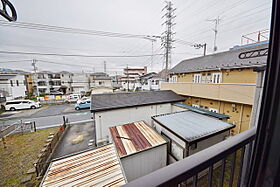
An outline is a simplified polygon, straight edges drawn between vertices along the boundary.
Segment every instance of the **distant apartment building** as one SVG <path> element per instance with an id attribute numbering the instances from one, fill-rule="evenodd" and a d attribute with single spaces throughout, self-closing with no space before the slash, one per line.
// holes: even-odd
<path id="1" fill-rule="evenodd" d="M 19 98 L 22 98 L 26 96 L 26 87 L 25 76 L 21 74 L 14 74 L 6 73 L 8 74 L 2 73 L 4 74 L 0 74 L 0 93 L 1 97 L 5 97 L 7 101 L 8 100 Z"/>
<path id="2" fill-rule="evenodd" d="M 191 59 L 188 59 L 181 62 L 169 71 L 169 82 L 162 83 L 161 88 L 163 90 L 172 90 L 178 94 L 185 97 L 185 104 L 195 107 L 230 116 L 229 122 L 235 125 L 235 128 L 231 131 L 234 133 L 239 133 L 248 129 L 251 118 L 252 107 L 254 100 L 257 76 L 256 68 L 265 66 L 267 58 L 265 54 L 268 46 L 267 44 L 255 44 L 248 47 L 244 46 L 240 47 L 236 47 L 228 51 Z M 250 58 L 250 56 L 254 56 L 254 58 Z"/>
<path id="3" fill-rule="evenodd" d="M 72 81 L 73 73 L 65 71 L 61 71 L 63 72 L 59 72 L 61 81 L 61 85 L 60 90 L 63 94 L 69 94 L 73 92 L 72 85 Z"/>
<path id="4" fill-rule="evenodd" d="M 122 85 L 122 88 L 128 90 L 128 89 L 131 90 L 135 88 L 138 84 L 137 83 L 137 79 L 141 76 L 147 74 L 147 67 L 145 66 L 142 68 L 124 68 L 123 72 L 124 76 L 122 76 L 120 80 Z"/>
<path id="5" fill-rule="evenodd" d="M 72 91 L 73 93 L 86 94 L 86 92 L 90 91 L 89 76 L 88 74 L 80 73 L 73 73 L 72 80 Z"/>
<path id="6" fill-rule="evenodd" d="M 59 73 L 55 73 L 47 71 L 43 71 L 41 72 L 36 73 L 38 74 L 33 74 L 34 88 L 35 92 L 39 91 L 39 94 L 49 94 L 52 92 L 57 91 L 60 89 L 61 85 L 61 77 Z"/>

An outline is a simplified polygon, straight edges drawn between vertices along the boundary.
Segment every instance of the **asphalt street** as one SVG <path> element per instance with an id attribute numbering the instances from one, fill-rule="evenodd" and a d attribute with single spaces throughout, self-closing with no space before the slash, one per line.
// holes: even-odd
<path id="1" fill-rule="evenodd" d="M 89 122 L 85 123 L 77 124 L 69 126 L 63 138 L 59 143 L 57 147 L 53 157 L 54 159 L 65 156 L 71 154 L 86 150 L 87 149 L 96 147 L 95 146 L 95 138 L 94 127 L 93 122 Z M 76 140 L 77 138 L 81 138 L 79 142 L 74 142 L 75 138 Z"/>
<path id="2" fill-rule="evenodd" d="M 72 122 L 76 122 L 81 121 L 90 120 L 92 115 L 91 114 L 89 110 L 84 110 L 77 112 L 75 112 L 73 104 L 66 104 L 62 105 L 54 105 L 43 108 L 32 110 L 27 110 L 19 111 L 19 114 L 17 113 L 7 119 L 1 117 L 0 120 L 0 126 L 12 124 L 17 122 L 21 122 L 35 121 L 37 129 L 38 128 L 39 129 L 53 127 L 61 125 L 63 122 L 63 116 L 67 117 L 70 123 Z"/>

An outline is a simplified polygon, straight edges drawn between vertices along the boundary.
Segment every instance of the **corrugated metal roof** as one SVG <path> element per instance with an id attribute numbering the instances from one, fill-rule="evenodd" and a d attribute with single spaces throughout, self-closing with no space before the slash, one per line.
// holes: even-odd
<path id="1" fill-rule="evenodd" d="M 184 97 L 180 96 L 174 92 L 169 90 L 162 90 L 158 91 L 152 91 L 130 92 L 123 92 L 100 94 L 93 94 L 91 98 L 91 111 L 95 112 L 97 111 L 101 111 L 114 109 L 130 107 L 156 104 L 165 103 L 169 103 L 176 102 L 185 101 Z"/>
<path id="2" fill-rule="evenodd" d="M 173 105 L 176 106 L 190 110 L 198 113 L 214 117 L 221 119 L 226 119 L 231 118 L 228 115 L 217 113 L 209 111 L 204 109 L 193 107 L 189 105 L 177 103 Z"/>
<path id="3" fill-rule="evenodd" d="M 49 168 L 44 179 L 43 180 L 41 185 L 50 187 L 53 186 L 57 187 L 58 186 L 120 186 L 126 183 L 121 167 L 120 162 L 113 144 L 111 144 L 92 150 L 81 153 L 58 160 L 51 163 Z"/>
<path id="4" fill-rule="evenodd" d="M 257 49 L 267 48 L 269 44 L 263 44 L 255 46 L 249 47 L 234 50 L 230 50 L 225 52 L 218 53 L 204 56 L 190 59 L 187 59 L 182 61 L 170 70 L 169 74 L 183 73 L 198 72 L 215 70 L 224 69 L 238 68 L 249 67 L 255 67 L 265 65 L 267 60 L 267 56 L 245 59 L 239 59 L 239 57 L 238 57 L 240 53 Z"/>
<path id="5" fill-rule="evenodd" d="M 139 121 L 141 122 L 136 122 L 128 124 L 112 127 L 110 129 L 111 135 L 116 147 L 118 153 L 120 157 L 122 157 L 136 153 L 154 147 L 167 143 L 154 129 L 143 121 Z"/>
<path id="6" fill-rule="evenodd" d="M 197 140 L 203 137 L 208 136 L 223 130 L 230 129 L 234 127 L 234 125 L 224 122 L 220 120 L 216 119 L 190 111 L 184 111 L 182 112 L 173 113 L 155 116 L 152 118 L 163 126 L 169 129 L 186 140 L 190 142 L 196 140 Z"/>

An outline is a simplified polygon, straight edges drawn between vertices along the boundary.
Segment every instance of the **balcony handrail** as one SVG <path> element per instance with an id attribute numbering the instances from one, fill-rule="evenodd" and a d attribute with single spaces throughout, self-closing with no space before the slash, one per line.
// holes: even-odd
<path id="1" fill-rule="evenodd" d="M 147 175 L 130 182 L 123 186 L 130 187 L 140 187 L 144 186 L 148 187 L 159 186 L 175 186 L 183 181 L 196 175 L 203 170 L 225 158 L 225 157 L 239 149 L 250 143 L 254 140 L 256 132 L 256 126 L 250 129 L 225 140 L 197 153 L 177 162 L 167 166 Z"/>

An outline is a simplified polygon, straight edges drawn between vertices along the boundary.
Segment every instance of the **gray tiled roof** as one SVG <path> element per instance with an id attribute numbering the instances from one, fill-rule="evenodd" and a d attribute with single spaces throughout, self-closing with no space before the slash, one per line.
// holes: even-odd
<path id="1" fill-rule="evenodd" d="M 152 118 L 157 121 L 163 126 L 172 131 L 187 141 L 190 142 L 213 135 L 213 134 L 221 132 L 225 130 L 228 130 L 234 127 L 234 125 L 227 123 L 217 119 L 193 112 L 194 111 L 182 111 L 184 112 L 179 112 L 175 113 L 159 115 Z"/>
<path id="2" fill-rule="evenodd" d="M 208 71 L 220 69 L 242 68 L 243 67 L 255 67 L 263 65 L 265 65 L 267 57 L 266 56 L 246 59 L 239 59 L 239 57 L 238 57 L 240 53 L 257 49 L 267 48 L 269 44 L 262 44 L 258 45 L 255 45 L 255 46 L 238 49 L 235 49 L 224 52 L 214 54 L 195 58 L 184 60 L 171 69 L 169 73 L 171 74 L 178 73 L 186 73 L 195 72 Z"/>
<path id="3" fill-rule="evenodd" d="M 131 92 L 112 93 L 102 94 L 93 94 L 91 98 L 91 112 L 108 110 L 122 108 L 137 106 L 150 105 L 154 104 L 167 103 L 180 102 L 185 100 L 184 97 L 178 95 L 174 92 L 169 90 L 164 90 L 160 91 L 153 91 Z"/>

